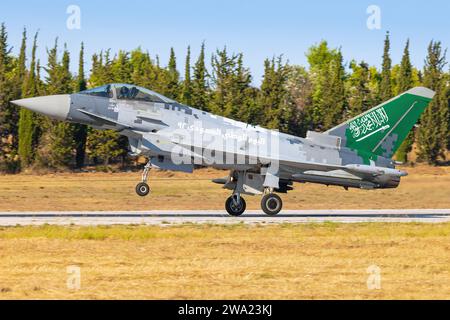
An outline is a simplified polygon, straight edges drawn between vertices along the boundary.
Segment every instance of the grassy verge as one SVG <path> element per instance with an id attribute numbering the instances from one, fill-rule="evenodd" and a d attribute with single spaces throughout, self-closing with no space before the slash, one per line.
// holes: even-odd
<path id="1" fill-rule="evenodd" d="M 150 182 L 153 192 L 149 197 L 141 198 L 136 195 L 134 189 L 140 177 L 138 173 L 119 173 L 109 174 L 103 173 L 73 174 L 0 176 L 0 211 L 49 211 L 98 210 L 102 211 L 129 210 L 223 210 L 225 199 L 230 195 L 230 191 L 224 190 L 218 185 L 212 184 L 211 179 L 226 176 L 227 172 L 203 169 L 192 175 L 166 172 L 152 172 Z M 422 167 L 406 168 L 411 174 L 405 178 L 398 189 L 368 191 L 352 189 L 346 192 L 343 188 L 308 184 L 295 184 L 295 190 L 286 195 L 282 195 L 285 209 L 345 209 L 450 208 L 450 167 Z M 247 209 L 260 209 L 260 197 L 247 197 Z"/>
<path id="2" fill-rule="evenodd" d="M 450 224 L 344 224 L 326 223 L 321 224 L 262 226 L 232 225 L 228 226 L 190 225 L 163 227 L 131 226 L 95 227 L 63 227 L 53 226 L 0 228 L 0 299 L 17 298 L 66 298 L 73 299 L 86 298 L 102 299 L 106 298 L 183 299 L 331 299 L 339 298 L 388 299 L 450 299 Z M 367 267 L 377 265 L 381 270 L 381 290 L 369 290 L 366 282 L 368 278 Z M 67 266 L 79 266 L 81 271 L 81 290 L 67 288 Z"/>

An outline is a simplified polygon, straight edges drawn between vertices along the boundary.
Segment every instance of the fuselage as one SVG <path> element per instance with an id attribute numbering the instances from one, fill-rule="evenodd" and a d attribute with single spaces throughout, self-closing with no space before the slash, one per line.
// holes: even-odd
<path id="1" fill-rule="evenodd" d="M 100 115 L 112 122 L 104 121 L 100 127 L 117 130 L 129 137 L 131 149 L 134 153 L 152 157 L 167 157 L 173 159 L 174 155 L 183 155 L 173 160 L 178 164 L 210 166 L 221 169 L 258 171 L 260 166 L 275 159 L 280 160 L 279 173 L 280 179 L 291 180 L 293 175 L 321 171 L 331 172 L 335 176 L 333 181 L 345 179 L 360 179 L 361 177 L 334 167 L 344 167 L 348 165 L 365 165 L 355 151 L 341 146 L 339 139 L 318 142 L 313 133 L 307 138 L 301 138 L 226 118 L 185 105 L 161 96 L 155 96 L 155 101 L 145 101 L 136 99 L 120 98 L 121 84 L 111 87 L 107 97 L 81 93 L 71 95 L 71 105 L 67 120 L 99 127 L 99 119 L 92 115 Z M 374 164 L 378 167 L 394 168 L 393 160 L 375 156 Z M 323 180 L 320 175 L 310 181 L 319 183 Z M 382 182 L 387 186 L 396 186 L 398 179 L 392 184 Z M 355 185 L 360 186 L 359 181 Z"/>
<path id="2" fill-rule="evenodd" d="M 210 166 L 215 168 L 260 173 L 263 168 L 276 163 L 277 176 L 284 185 L 290 184 L 294 181 L 370 189 L 377 188 L 389 188 L 398 186 L 402 173 L 394 169 L 394 161 L 378 156 L 370 160 L 370 167 L 354 150 L 344 147 L 341 138 L 310 132 L 306 138 L 285 134 L 230 119 L 184 105 L 153 92 L 136 86 L 121 84 L 113 84 L 79 93 L 68 95 L 49 97 L 48 106 L 69 100 L 69 107 L 65 106 L 58 108 L 58 119 L 89 125 L 101 129 L 115 130 L 129 138 L 131 151 L 135 154 L 155 159 L 154 164 L 162 169 L 186 171 L 191 172 L 195 165 Z M 52 116 L 55 110 L 40 108 L 39 112 Z M 382 170 L 393 170 L 388 174 Z M 347 166 L 354 166 L 351 171 Z"/>

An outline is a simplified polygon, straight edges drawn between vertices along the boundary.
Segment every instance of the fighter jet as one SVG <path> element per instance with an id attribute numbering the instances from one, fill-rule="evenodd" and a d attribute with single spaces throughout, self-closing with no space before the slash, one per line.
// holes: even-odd
<path id="1" fill-rule="evenodd" d="M 59 120 L 88 125 L 98 129 L 108 129 L 115 130 L 128 138 L 132 154 L 146 157 L 148 161 L 136 190 L 138 196 L 146 196 L 151 192 L 147 182 L 151 168 L 192 173 L 195 168 L 206 167 L 229 170 L 228 177 L 213 181 L 232 191 L 231 196 L 226 200 L 225 209 L 232 216 L 240 216 L 246 211 L 246 203 L 242 195 L 262 195 L 261 208 L 267 215 L 274 216 L 282 210 L 282 199 L 278 195 L 293 190 L 293 183 L 311 183 L 369 190 L 398 187 L 401 179 L 408 174 L 396 169 L 392 158 L 434 96 L 434 92 L 426 88 L 416 87 L 357 116 L 324 133 L 310 132 L 303 138 L 266 129 L 219 116 L 182 104 L 150 90 L 129 84 L 110 84 L 74 94 L 41 97 L 17 100 L 13 104 Z"/>

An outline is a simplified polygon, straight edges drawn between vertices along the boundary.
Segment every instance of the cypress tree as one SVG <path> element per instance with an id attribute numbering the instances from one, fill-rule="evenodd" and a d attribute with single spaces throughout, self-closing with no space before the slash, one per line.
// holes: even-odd
<path id="1" fill-rule="evenodd" d="M 379 71 L 378 71 L 376 67 L 372 66 L 373 67 L 369 67 L 369 81 L 368 86 L 370 94 L 369 95 L 369 105 L 373 107 L 380 104 L 382 102 L 380 98 L 380 89 L 381 75 Z"/>
<path id="2" fill-rule="evenodd" d="M 304 67 L 296 66 L 288 66 L 288 74 L 286 86 L 287 94 L 287 103 L 291 110 L 292 115 L 289 120 L 290 121 L 288 133 L 300 136 L 305 136 L 308 130 L 313 130 L 314 128 L 311 117 L 313 105 L 312 103 L 313 85 L 308 72 Z"/>
<path id="3" fill-rule="evenodd" d="M 86 125 L 78 124 L 74 124 L 74 137 L 76 152 L 75 161 L 76 159 L 76 167 L 81 168 L 84 166 L 87 135 L 88 129 Z M 79 92 L 83 91 L 87 89 L 87 85 L 85 77 L 84 64 L 84 45 L 82 42 L 79 57 L 79 65 L 75 91 Z"/>
<path id="4" fill-rule="evenodd" d="M 3 23 L 0 27 L 0 171 L 4 171 L 11 172 L 15 171 L 15 141 L 17 129 L 17 112 L 14 106 L 9 105 L 9 101 L 14 95 L 14 82 L 12 77 L 13 64 L 17 63 L 10 55 L 10 49 L 8 49 L 8 37 L 5 25 Z"/>
<path id="5" fill-rule="evenodd" d="M 380 90 L 380 98 L 383 102 L 388 100 L 392 98 L 391 74 L 392 62 L 390 56 L 390 41 L 389 32 L 387 32 L 384 44 L 384 52 L 383 57 L 381 77 Z"/>
<path id="6" fill-rule="evenodd" d="M 8 80 L 8 74 L 11 64 L 10 49 L 8 49 L 8 36 L 5 25 L 1 23 L 0 30 L 0 124 L 2 127 L 1 133 L 3 137 L 6 131 L 10 132 L 10 129 L 4 126 L 8 126 L 8 118 L 7 114 L 8 102 L 10 92 L 10 84 Z"/>
<path id="7" fill-rule="evenodd" d="M 349 95 L 348 104 L 349 104 L 347 117 L 352 117 L 356 116 L 373 107 L 372 103 L 370 98 L 371 94 L 369 86 L 370 80 L 369 66 L 363 61 L 358 64 L 353 60 L 350 65 L 352 72 L 348 80 L 348 97 Z"/>
<path id="8" fill-rule="evenodd" d="M 232 98 L 234 107 L 234 111 L 233 113 L 236 119 L 244 122 L 253 123 L 254 111 L 256 105 L 255 101 L 257 97 L 257 92 L 251 87 L 252 77 L 250 73 L 249 69 L 244 66 L 243 57 L 242 53 L 238 55 L 236 66 L 236 69 L 234 73 L 233 88 Z"/>
<path id="9" fill-rule="evenodd" d="M 409 39 L 408 39 L 404 49 L 404 51 L 401 63 L 397 82 L 398 84 L 398 94 L 402 93 L 412 88 L 413 86 L 413 70 L 412 65 L 410 59 L 409 47 L 410 43 Z"/>
<path id="10" fill-rule="evenodd" d="M 46 93 L 49 95 L 54 95 L 63 93 L 62 82 L 62 68 L 58 62 L 58 38 L 56 38 L 53 48 L 47 51 L 48 58 L 47 66 L 43 69 L 46 71 L 47 75 L 45 79 L 46 83 Z"/>
<path id="11" fill-rule="evenodd" d="M 291 116 L 291 110 L 287 105 L 287 90 L 286 85 L 288 77 L 288 68 L 283 62 L 281 56 L 276 59 L 274 57 L 272 60 L 266 59 L 264 65 L 264 77 L 261 86 L 259 101 L 264 117 L 261 124 L 270 129 L 277 129 L 283 132 L 287 132 L 289 128 L 289 120 Z"/>
<path id="12" fill-rule="evenodd" d="M 170 53 L 170 57 L 167 70 L 167 85 L 166 83 L 167 88 L 164 93 L 168 97 L 175 100 L 178 99 L 179 95 L 179 79 L 180 75 L 177 69 L 177 66 L 175 53 L 173 48 L 171 48 Z"/>
<path id="13" fill-rule="evenodd" d="M 87 141 L 87 147 L 89 151 L 89 156 L 93 160 L 95 164 L 103 164 L 104 166 L 108 166 L 113 158 L 123 155 L 123 149 L 121 144 L 121 140 L 117 132 L 110 130 L 100 130 L 89 128 L 88 136 Z"/>
<path id="14" fill-rule="evenodd" d="M 428 55 L 425 62 L 423 81 L 425 86 L 437 92 L 436 96 L 425 111 L 421 118 L 418 133 L 419 160 L 428 162 L 430 164 L 438 164 L 440 158 L 444 156 L 444 152 L 447 141 L 448 127 L 448 91 L 445 79 L 443 75 L 443 69 L 446 64 L 445 56 L 446 52 L 442 50 L 440 42 L 431 41 L 428 50 Z"/>
<path id="15" fill-rule="evenodd" d="M 27 35 L 25 27 L 22 34 L 22 39 L 19 56 L 17 62 L 16 70 L 14 77 L 14 92 L 12 98 L 16 99 L 20 99 L 22 96 L 22 90 L 26 75 L 26 57 Z M 9 106 L 10 113 L 12 138 L 13 138 L 12 145 L 12 157 L 16 159 L 13 162 L 13 166 L 15 172 L 19 169 L 18 156 L 18 142 L 19 138 L 18 136 L 19 116 L 20 110 L 15 106 Z"/>
<path id="16" fill-rule="evenodd" d="M 19 139 L 18 152 L 20 159 L 21 169 L 25 169 L 32 164 L 34 157 L 34 150 L 36 146 L 36 142 L 38 133 L 37 131 L 36 116 L 29 110 L 22 108 L 19 115 Z M 24 82 L 22 93 L 22 98 L 35 97 L 38 93 L 38 80 L 36 74 L 36 54 L 38 33 L 36 33 L 34 37 L 31 60 L 30 68 Z"/>
<path id="17" fill-rule="evenodd" d="M 146 88 L 158 91 L 159 87 L 158 78 L 158 71 L 152 61 L 148 52 L 144 53 L 140 48 L 132 51 L 131 54 L 130 62 L 132 70 L 132 83 Z"/>
<path id="18" fill-rule="evenodd" d="M 413 72 L 412 65 L 410 61 L 409 44 L 409 39 L 408 39 L 404 49 L 404 51 L 398 75 L 397 84 L 398 85 L 397 94 L 400 94 L 412 88 L 413 86 Z M 396 155 L 396 159 L 401 162 L 406 163 L 408 160 L 408 153 L 411 152 L 415 137 L 414 129 L 413 129 L 399 148 Z"/>
<path id="19" fill-rule="evenodd" d="M 41 124 L 43 132 L 39 140 L 39 146 L 37 152 L 37 165 L 44 167 L 58 169 L 66 168 L 70 166 L 72 161 L 73 156 L 74 140 L 73 125 L 65 122 L 56 121 L 43 116 Z M 49 94 L 67 94 L 72 92 L 73 83 L 72 76 L 70 72 L 70 55 L 65 45 L 61 64 L 58 60 L 58 41 L 56 40 L 53 48 L 48 51 L 48 63 L 45 69 L 48 75 L 46 88 Z"/>
<path id="20" fill-rule="evenodd" d="M 131 81 L 132 70 L 129 55 L 129 53 L 121 50 L 117 57 L 113 62 L 109 62 L 109 51 L 106 52 L 104 70 L 105 74 L 104 75 L 104 84 L 111 82 L 114 79 L 114 82 L 128 83 L 132 82 Z M 111 71 L 113 79 L 109 79 L 108 74 L 107 75 L 109 66 L 107 64 L 111 63 Z"/>
<path id="21" fill-rule="evenodd" d="M 92 55 L 92 68 L 89 80 L 90 86 L 95 87 L 114 82 L 129 82 L 130 79 L 140 79 L 139 71 L 133 72 L 132 63 L 129 57 L 129 53 L 121 51 L 117 57 L 113 60 L 110 59 L 110 49 L 103 53 Z M 120 136 L 117 132 L 110 130 L 99 130 L 88 127 L 86 143 L 86 152 L 91 160 L 96 164 L 102 163 L 107 166 L 112 159 L 121 155 L 123 159 L 127 152 L 126 148 L 127 138 Z M 134 61 L 136 64 L 136 54 Z"/>
<path id="22" fill-rule="evenodd" d="M 214 88 L 211 101 L 211 110 L 217 114 L 228 117 L 232 115 L 233 111 L 233 105 L 227 100 L 231 95 L 228 93 L 231 89 L 231 79 L 236 60 L 236 55 L 229 57 L 226 47 L 224 49 L 216 51 L 212 58 L 212 81 Z"/>
<path id="23" fill-rule="evenodd" d="M 327 88 L 323 95 L 322 108 L 324 113 L 323 126 L 323 130 L 327 130 L 337 125 L 342 120 L 342 116 L 346 102 L 344 80 L 345 74 L 345 70 L 344 70 L 342 53 L 339 50 L 337 57 L 330 61 L 325 80 L 325 88 Z"/>
<path id="24" fill-rule="evenodd" d="M 116 63 L 110 59 L 110 50 L 107 50 L 105 53 L 101 52 L 92 56 L 92 65 L 91 74 L 89 79 L 89 83 L 91 87 L 96 87 L 104 85 L 116 81 L 120 81 L 115 79 L 117 75 L 113 74 L 113 63 Z"/>
<path id="25" fill-rule="evenodd" d="M 192 84 L 192 106 L 201 110 L 209 111 L 210 109 L 208 104 L 209 102 L 208 92 L 207 75 L 208 77 L 205 61 L 205 45 L 203 42 L 201 49 L 198 59 L 195 64 L 194 69 Z"/>
<path id="26" fill-rule="evenodd" d="M 120 51 L 118 56 L 110 62 L 109 55 L 109 51 L 107 51 L 105 56 L 104 75 L 103 84 L 114 82 L 130 83 L 132 78 L 133 71 L 129 52 Z M 122 156 L 122 164 L 124 164 L 128 151 L 128 138 L 113 131 L 94 132 L 91 136 L 95 140 L 104 146 L 103 142 L 105 138 L 111 140 L 106 145 L 109 147 L 103 150 L 109 150 L 109 153 L 104 154 L 104 159 L 108 159 L 108 164 L 110 157 Z M 111 72 L 112 78 L 110 75 Z"/>
<path id="27" fill-rule="evenodd" d="M 323 101 L 324 96 L 328 90 L 327 85 L 328 80 L 328 75 L 330 71 L 330 63 L 338 58 L 339 52 L 335 49 L 329 49 L 327 41 L 323 41 L 316 45 L 310 47 L 306 55 L 310 67 L 309 70 L 310 77 L 313 87 L 311 107 L 306 109 L 308 110 L 306 115 L 313 127 L 309 129 L 318 129 L 323 130 L 323 121 L 325 117 L 325 113 Z"/>
<path id="28" fill-rule="evenodd" d="M 26 75 L 26 53 L 27 33 L 25 28 L 22 35 L 22 40 L 20 50 L 17 69 L 15 82 L 16 82 L 17 91 L 15 96 L 18 98 L 22 98 L 22 91 L 24 82 Z"/>
<path id="29" fill-rule="evenodd" d="M 185 65 L 185 75 L 183 83 L 182 97 L 181 102 L 185 104 L 190 106 L 192 101 L 192 90 L 191 71 L 191 67 L 190 63 L 191 55 L 190 45 L 187 50 L 187 53 Z"/>
<path id="30" fill-rule="evenodd" d="M 251 102 L 249 98 L 253 90 L 250 89 L 251 77 L 249 70 L 244 66 L 242 53 L 229 55 L 225 47 L 223 50 L 218 50 L 212 59 L 213 76 L 212 79 L 214 86 L 211 98 L 211 107 L 214 112 L 224 116 L 237 120 L 245 121 L 250 115 L 248 108 L 250 108 Z"/>

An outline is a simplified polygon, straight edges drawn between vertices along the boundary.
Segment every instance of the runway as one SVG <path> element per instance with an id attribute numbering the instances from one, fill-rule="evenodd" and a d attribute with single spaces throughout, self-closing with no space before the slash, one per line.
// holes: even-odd
<path id="1" fill-rule="evenodd" d="M 249 211 L 240 217 L 229 217 L 225 211 L 150 211 L 142 212 L 138 211 L 122 212 L 89 212 L 85 211 L 75 212 L 0 212 L 0 226 L 15 226 L 42 225 L 46 224 L 53 225 L 75 225 L 86 226 L 109 225 L 159 225 L 163 226 L 185 224 L 235 224 L 239 223 L 250 224 L 274 224 L 297 223 L 321 223 L 325 222 L 350 223 L 384 222 L 395 223 L 409 223 L 413 222 L 424 223 L 437 223 L 450 222 L 450 209 L 409 209 L 405 210 L 394 209 L 390 210 L 287 210 L 275 217 L 266 216 L 259 211 Z"/>

